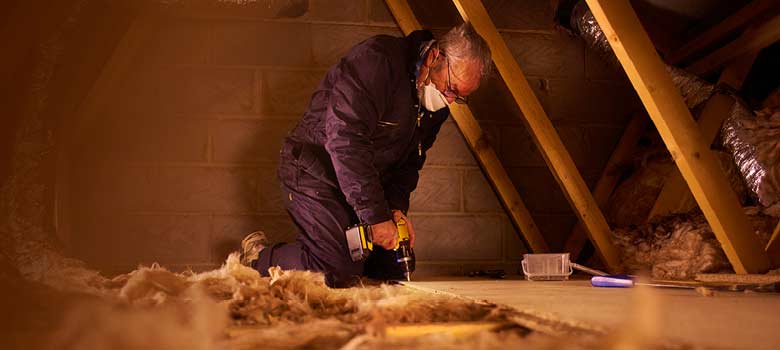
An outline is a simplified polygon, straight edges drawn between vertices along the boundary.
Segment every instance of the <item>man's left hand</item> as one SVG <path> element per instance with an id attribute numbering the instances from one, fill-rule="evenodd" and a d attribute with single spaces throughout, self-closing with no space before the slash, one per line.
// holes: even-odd
<path id="1" fill-rule="evenodd" d="M 403 214 L 403 212 L 399 210 L 393 210 L 392 212 L 393 216 L 393 220 L 396 222 L 402 219 L 406 222 L 407 227 L 410 237 L 410 245 L 413 249 L 415 241 L 415 232 L 412 224 L 409 218 Z"/>

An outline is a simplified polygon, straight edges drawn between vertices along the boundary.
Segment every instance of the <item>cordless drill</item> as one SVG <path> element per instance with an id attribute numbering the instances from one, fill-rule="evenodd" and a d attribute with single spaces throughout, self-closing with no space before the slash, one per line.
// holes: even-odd
<path id="1" fill-rule="evenodd" d="M 411 272 L 414 271 L 415 264 L 413 251 L 411 247 L 411 242 L 409 233 L 405 219 L 401 219 L 396 222 L 398 237 L 396 246 L 391 250 L 396 267 L 401 269 L 407 281 L 411 281 Z M 351 258 L 355 262 L 363 261 L 368 258 L 374 249 L 371 225 L 365 224 L 359 224 L 350 228 L 345 231 L 349 250 Z"/>

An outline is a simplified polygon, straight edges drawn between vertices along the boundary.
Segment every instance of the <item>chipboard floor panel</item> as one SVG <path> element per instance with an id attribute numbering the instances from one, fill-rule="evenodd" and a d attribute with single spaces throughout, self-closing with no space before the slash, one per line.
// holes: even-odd
<path id="1" fill-rule="evenodd" d="M 715 296 L 705 296 L 693 290 L 685 289 L 650 288 L 633 288 L 625 289 L 592 287 L 587 279 L 558 282 L 533 282 L 520 279 L 494 280 L 470 278 L 434 278 L 404 283 L 408 286 L 434 292 L 453 294 L 471 299 L 482 300 L 513 307 L 519 310 L 551 316 L 563 321 L 581 322 L 616 330 L 639 329 L 642 334 L 703 347 L 729 349 L 733 348 L 776 349 L 780 347 L 780 294 L 732 292 L 715 292 Z"/>

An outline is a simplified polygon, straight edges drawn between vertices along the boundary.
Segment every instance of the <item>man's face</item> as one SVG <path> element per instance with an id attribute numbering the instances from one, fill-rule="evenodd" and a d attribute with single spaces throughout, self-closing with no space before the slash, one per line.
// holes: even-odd
<path id="1" fill-rule="evenodd" d="M 459 60 L 454 60 L 448 59 L 445 54 L 434 47 L 429 53 L 419 78 L 423 79 L 427 76 L 426 80 L 418 80 L 418 86 L 425 85 L 430 81 L 445 97 L 449 103 L 466 98 L 479 87 L 480 80 L 481 62 L 475 59 Z"/>

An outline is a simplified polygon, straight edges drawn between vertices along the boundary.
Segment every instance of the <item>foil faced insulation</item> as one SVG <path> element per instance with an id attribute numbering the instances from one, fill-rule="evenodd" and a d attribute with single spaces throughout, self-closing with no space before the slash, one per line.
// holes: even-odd
<path id="1" fill-rule="evenodd" d="M 732 155 L 749 188 L 761 204 L 766 207 L 765 213 L 775 216 L 780 216 L 780 110 L 755 115 L 743 105 L 738 103 L 734 107 L 729 118 L 725 121 L 721 131 L 723 144 Z"/>
<path id="2" fill-rule="evenodd" d="M 595 18 L 585 2 L 580 0 L 574 7 L 570 20 L 570 25 L 577 35 L 581 37 L 589 46 L 615 67 L 620 68 L 621 66 L 613 52 L 606 36 L 599 26 Z M 692 109 L 709 98 L 715 89 L 713 85 L 684 70 L 667 65 L 667 70 L 670 74 L 675 85 L 678 89 L 683 97 L 688 107 Z"/>

